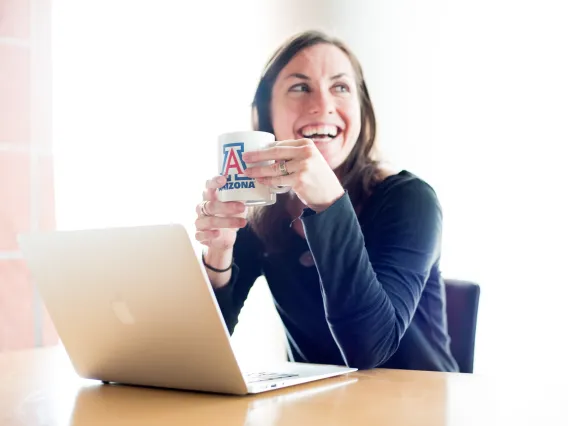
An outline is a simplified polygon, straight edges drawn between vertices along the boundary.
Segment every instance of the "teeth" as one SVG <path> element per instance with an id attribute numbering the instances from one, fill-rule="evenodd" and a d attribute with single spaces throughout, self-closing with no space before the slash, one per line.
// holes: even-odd
<path id="1" fill-rule="evenodd" d="M 337 136 L 338 130 L 337 126 L 329 125 L 321 125 L 319 126 L 307 126 L 302 129 L 302 134 L 306 137 L 310 137 L 314 135 L 328 135 L 332 137 Z"/>

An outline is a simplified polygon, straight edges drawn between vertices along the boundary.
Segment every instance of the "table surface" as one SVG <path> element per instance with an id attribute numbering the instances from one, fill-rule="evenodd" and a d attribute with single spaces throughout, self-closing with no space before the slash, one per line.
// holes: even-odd
<path id="1" fill-rule="evenodd" d="M 352 425 L 479 425 L 500 424 L 568 425 L 568 393 L 565 389 L 565 381 L 558 377 L 538 377 L 538 373 L 528 370 L 517 378 L 492 378 L 475 375 L 376 369 L 250 396 L 232 396 L 119 385 L 103 385 L 97 381 L 81 379 L 76 375 L 62 346 L 0 354 L 0 426 L 31 425 L 178 425 Z"/>

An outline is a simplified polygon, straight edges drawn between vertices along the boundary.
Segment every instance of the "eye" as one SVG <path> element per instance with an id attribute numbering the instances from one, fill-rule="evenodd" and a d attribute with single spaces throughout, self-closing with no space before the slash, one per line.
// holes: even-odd
<path id="1" fill-rule="evenodd" d="M 334 91 L 340 93 L 347 93 L 350 91 L 348 86 L 346 84 L 342 83 L 339 83 L 335 85 L 334 84 L 333 89 Z"/>
<path id="2" fill-rule="evenodd" d="M 309 92 L 310 90 L 307 84 L 303 83 L 300 83 L 290 87 L 289 92 Z"/>

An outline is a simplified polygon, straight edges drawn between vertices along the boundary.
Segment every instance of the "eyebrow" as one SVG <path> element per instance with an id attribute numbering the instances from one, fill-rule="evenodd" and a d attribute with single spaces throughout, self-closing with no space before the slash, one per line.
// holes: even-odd
<path id="1" fill-rule="evenodd" d="M 309 80 L 311 79 L 307 76 L 303 74 L 299 73 L 293 73 L 289 75 L 285 78 L 296 78 L 304 80 Z M 331 80 L 335 80 L 346 76 L 348 75 L 345 73 L 340 73 L 331 77 Z"/>
<path id="2" fill-rule="evenodd" d="M 334 80 L 344 77 L 348 76 L 347 75 L 346 73 L 340 73 L 336 75 L 331 77 L 332 80 Z"/>
<path id="3" fill-rule="evenodd" d="M 299 73 L 292 73 L 286 77 L 287 79 L 292 78 L 296 78 L 304 80 L 309 80 L 311 79 L 307 76 L 303 74 Z"/>

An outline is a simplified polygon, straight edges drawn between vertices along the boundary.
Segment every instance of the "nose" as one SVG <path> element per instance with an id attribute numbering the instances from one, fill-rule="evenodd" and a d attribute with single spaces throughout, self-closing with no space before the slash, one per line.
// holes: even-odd
<path id="1" fill-rule="evenodd" d="M 308 112 L 311 114 L 332 114 L 335 107 L 331 98 L 330 94 L 323 90 L 316 90 L 311 93 L 308 108 Z"/>

